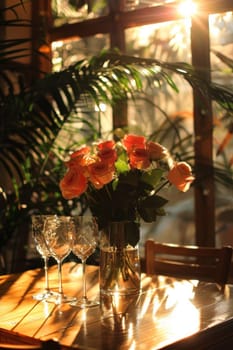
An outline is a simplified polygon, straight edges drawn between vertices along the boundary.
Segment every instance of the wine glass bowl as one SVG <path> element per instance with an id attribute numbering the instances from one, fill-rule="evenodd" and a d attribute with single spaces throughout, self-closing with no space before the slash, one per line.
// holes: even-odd
<path id="1" fill-rule="evenodd" d="M 72 251 L 81 261 L 86 260 L 87 260 L 88 257 L 93 254 L 96 248 L 96 241 L 85 236 L 86 235 L 83 236 L 82 232 L 79 234 L 73 239 L 72 244 Z"/>
<path id="2" fill-rule="evenodd" d="M 75 300 L 75 298 L 66 296 L 63 291 L 62 280 L 62 263 L 65 258 L 70 254 L 71 250 L 71 242 L 73 235 L 74 228 L 72 220 L 70 216 L 53 216 L 55 217 L 50 217 L 46 219 L 44 227 L 44 231 L 46 243 L 49 249 L 51 256 L 57 261 L 58 267 L 58 271 L 59 289 L 58 296 L 55 303 L 60 304 L 66 302 L 70 302 Z"/>
<path id="3" fill-rule="evenodd" d="M 45 231 L 46 241 L 49 248 L 50 254 L 57 260 L 64 260 L 64 258 L 68 256 L 71 250 L 69 240 L 68 231 L 69 229 L 68 224 L 69 222 L 67 217 L 55 217 L 57 218 L 48 219 L 45 226 Z"/>
<path id="4" fill-rule="evenodd" d="M 37 214 L 39 215 L 32 215 L 31 219 L 32 227 L 32 236 L 34 240 L 35 244 L 37 250 L 41 256 L 44 262 L 45 280 L 45 286 L 43 291 L 34 295 L 33 294 L 33 299 L 42 301 L 43 300 L 51 300 L 58 295 L 57 294 L 57 293 L 50 290 L 49 285 L 48 266 L 48 262 L 51 255 L 48 245 L 47 245 L 44 233 L 44 228 L 45 220 L 49 217 L 53 217 L 53 215 L 41 215 Z"/>
<path id="5" fill-rule="evenodd" d="M 95 247 L 87 245 L 85 241 L 84 245 L 80 244 L 81 245 L 76 245 L 75 250 L 75 255 L 81 260 L 86 260 L 89 256 L 93 254 L 95 250 Z"/>
<path id="6" fill-rule="evenodd" d="M 86 293 L 86 270 L 85 272 L 86 262 L 87 258 L 95 252 L 98 241 L 98 226 L 96 220 L 93 216 L 85 215 L 87 216 L 79 216 L 73 217 L 74 227 L 75 228 L 73 237 L 71 241 L 71 247 L 73 254 L 77 256 L 81 260 L 82 264 L 83 286 L 83 293 L 81 298 L 71 303 L 72 306 L 77 306 L 81 308 L 91 307 L 99 305 L 99 301 L 93 300 L 88 299 Z"/>
<path id="7" fill-rule="evenodd" d="M 43 229 L 44 231 L 44 223 L 46 216 L 47 215 L 33 215 L 32 218 L 32 232 L 34 240 L 36 247 L 37 250 L 42 257 L 48 257 L 51 255 L 45 239 Z"/>

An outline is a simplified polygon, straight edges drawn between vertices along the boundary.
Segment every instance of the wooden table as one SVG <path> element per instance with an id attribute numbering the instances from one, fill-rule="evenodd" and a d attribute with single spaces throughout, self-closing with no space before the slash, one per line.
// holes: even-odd
<path id="1" fill-rule="evenodd" d="M 115 320 L 111 319 L 101 319 L 101 308 L 97 307 L 84 310 L 72 307 L 68 304 L 58 305 L 52 303 L 35 301 L 32 296 L 44 287 L 44 270 L 36 269 L 19 274 L 0 276 L 0 327 L 12 331 L 38 339 L 54 339 L 71 348 L 96 349 L 129 349 L 133 350 L 180 349 L 198 350 L 203 349 L 210 349 L 233 348 L 233 286 L 228 285 L 222 295 L 214 284 L 200 283 L 196 281 L 180 280 L 161 276 L 152 278 L 142 274 L 142 292 L 139 296 L 129 297 L 122 308 L 130 310 L 123 319 L 116 316 Z M 63 283 L 65 293 L 74 296 L 80 296 L 82 292 L 82 273 L 81 266 L 74 263 L 65 263 L 63 267 Z M 99 292 L 98 277 L 98 267 L 87 266 L 87 279 L 88 297 L 93 298 L 98 297 Z M 56 266 L 52 266 L 49 272 L 51 288 L 56 290 L 57 284 L 57 271 Z"/>

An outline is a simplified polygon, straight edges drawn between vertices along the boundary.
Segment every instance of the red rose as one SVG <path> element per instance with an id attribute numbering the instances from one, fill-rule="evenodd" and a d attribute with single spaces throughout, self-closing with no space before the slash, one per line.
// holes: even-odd
<path id="1" fill-rule="evenodd" d="M 191 184 L 194 180 L 194 176 L 192 176 L 191 168 L 190 165 L 185 162 L 177 162 L 169 172 L 167 177 L 170 182 L 179 190 L 183 192 L 185 192 L 189 189 Z"/>

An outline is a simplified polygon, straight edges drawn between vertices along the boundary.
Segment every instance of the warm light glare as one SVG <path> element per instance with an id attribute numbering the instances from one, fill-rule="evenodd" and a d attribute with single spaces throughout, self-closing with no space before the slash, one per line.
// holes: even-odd
<path id="1" fill-rule="evenodd" d="M 5 192 L 1 186 L 0 189 L 0 196 L 1 194 L 4 198 L 5 200 L 7 197 L 7 196 Z"/>
<path id="2" fill-rule="evenodd" d="M 197 5 L 191 0 L 187 0 L 183 2 L 178 6 L 178 12 L 184 17 L 190 17 L 194 15 L 197 11 Z"/>
<path id="3" fill-rule="evenodd" d="M 186 300 L 180 300 L 177 304 L 176 306 L 171 313 L 171 320 L 169 327 L 170 332 L 175 336 L 173 337 L 179 338 L 180 336 L 184 337 L 196 332 L 200 329 L 200 313 L 199 311 L 190 301 Z M 188 315 L 188 318 L 183 317 L 184 315 Z M 192 321 L 191 322 L 187 322 L 188 319 Z M 167 321 L 167 326 L 168 324 L 168 319 Z"/>
<path id="4" fill-rule="evenodd" d="M 182 284 L 175 282 L 171 286 L 167 291 L 167 297 L 166 301 L 165 306 L 166 309 L 170 309 L 180 302 L 180 299 L 183 303 L 184 299 L 189 300 L 193 299 L 194 295 L 194 293 L 193 289 L 195 284 L 188 282 L 190 281 L 185 282 Z"/>
<path id="5" fill-rule="evenodd" d="M 139 319 L 142 319 L 146 313 L 150 305 L 152 297 L 154 296 L 154 292 L 152 295 L 152 290 L 150 294 L 149 291 L 145 298 L 143 302 L 141 310 L 139 315 Z"/>
<path id="6" fill-rule="evenodd" d="M 120 299 L 119 292 L 117 291 L 115 292 L 114 293 L 113 298 L 113 302 L 116 309 L 117 310 L 118 310 L 120 303 Z"/>
<path id="7" fill-rule="evenodd" d="M 64 42 L 62 41 L 55 41 L 53 42 L 52 43 L 52 50 L 56 50 L 57 48 L 61 48 L 64 44 Z"/>
<path id="8" fill-rule="evenodd" d="M 134 327 L 132 323 L 131 322 L 128 326 L 128 337 L 129 339 L 133 338 L 134 332 Z"/>
<path id="9" fill-rule="evenodd" d="M 45 303 L 47 302 L 43 303 L 43 307 L 44 315 L 46 318 L 49 317 L 49 316 L 51 312 L 51 311 L 48 305 L 50 303 Z"/>
<path id="10" fill-rule="evenodd" d="M 159 325 L 162 335 L 164 330 L 169 330 L 169 336 L 173 341 L 177 340 L 181 337 L 188 336 L 196 332 L 200 329 L 200 314 L 199 310 L 195 306 L 192 300 L 194 296 L 194 288 L 196 284 L 196 281 L 183 281 L 183 283 L 174 282 L 170 287 L 166 288 L 166 294 L 160 301 L 160 306 L 153 318 L 155 327 L 157 327 L 157 322 L 156 318 L 159 317 Z M 169 310 L 168 314 L 163 310 Z M 160 309 L 162 310 L 163 314 L 160 313 Z M 166 340 L 163 341 L 166 343 Z"/>
<path id="11" fill-rule="evenodd" d="M 97 105 L 94 106 L 96 107 L 94 107 L 96 112 L 105 112 L 107 107 L 106 104 L 102 103 L 99 103 L 98 107 Z"/>
<path id="12" fill-rule="evenodd" d="M 82 309 L 81 314 L 81 320 L 84 322 L 88 321 L 87 320 L 87 311 L 84 309 Z"/>

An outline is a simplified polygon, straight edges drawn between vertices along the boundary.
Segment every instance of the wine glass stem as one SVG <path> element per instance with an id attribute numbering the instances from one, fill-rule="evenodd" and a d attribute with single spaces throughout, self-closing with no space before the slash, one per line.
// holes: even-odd
<path id="1" fill-rule="evenodd" d="M 83 292 L 83 299 L 86 300 L 87 300 L 86 289 L 86 260 L 82 260 L 82 276 Z"/>
<path id="2" fill-rule="evenodd" d="M 48 262 L 49 258 L 47 256 L 43 256 L 44 261 L 44 265 L 45 279 L 45 291 L 48 292 L 50 291 L 49 287 L 49 283 L 48 270 Z"/>
<path id="3" fill-rule="evenodd" d="M 62 265 L 61 261 L 58 261 L 58 277 L 59 289 L 59 293 L 61 297 L 63 296 L 63 292 L 62 281 Z"/>

